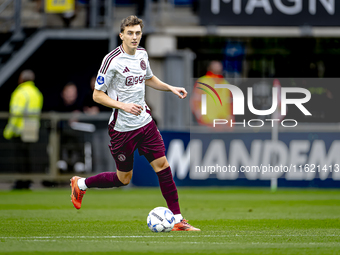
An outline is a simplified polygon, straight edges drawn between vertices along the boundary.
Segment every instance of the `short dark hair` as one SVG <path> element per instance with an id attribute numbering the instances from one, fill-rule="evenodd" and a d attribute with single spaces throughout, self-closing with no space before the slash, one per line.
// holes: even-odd
<path id="1" fill-rule="evenodd" d="M 138 18 L 137 16 L 131 15 L 127 17 L 121 21 L 121 24 L 120 29 L 121 33 L 123 33 L 126 27 L 131 26 L 140 25 L 141 29 L 143 29 L 143 20 Z"/>
<path id="2" fill-rule="evenodd" d="M 28 69 L 24 70 L 20 73 L 20 76 L 22 80 L 22 82 L 33 81 L 35 80 L 35 75 L 33 71 Z"/>

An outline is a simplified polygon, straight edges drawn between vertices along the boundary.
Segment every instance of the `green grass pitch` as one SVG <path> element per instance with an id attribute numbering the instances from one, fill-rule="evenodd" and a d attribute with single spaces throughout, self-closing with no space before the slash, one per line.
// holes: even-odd
<path id="1" fill-rule="evenodd" d="M 340 254 L 340 190 L 296 189 L 280 189 L 274 193 L 265 188 L 232 189 L 215 187 L 217 188 L 179 188 L 180 202 L 182 213 L 192 225 L 201 228 L 202 232 L 185 232 L 153 233 L 147 228 L 146 219 L 149 211 L 158 206 L 166 206 L 159 188 L 132 188 L 101 190 L 89 190 L 84 197 L 82 208 L 77 212 L 70 201 L 70 189 L 57 189 L 26 191 L 0 191 L 0 254 L 150 254 L 170 253 L 187 254 Z"/>

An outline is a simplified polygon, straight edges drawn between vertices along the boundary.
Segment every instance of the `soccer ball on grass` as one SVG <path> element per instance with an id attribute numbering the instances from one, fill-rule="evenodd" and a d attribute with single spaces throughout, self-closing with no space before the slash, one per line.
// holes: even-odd
<path id="1" fill-rule="evenodd" d="M 172 230 L 174 226 L 175 222 L 175 218 L 173 213 L 167 208 L 163 207 L 157 207 L 150 211 L 148 215 L 147 220 L 147 224 L 150 230 L 154 232 L 168 232 Z"/>

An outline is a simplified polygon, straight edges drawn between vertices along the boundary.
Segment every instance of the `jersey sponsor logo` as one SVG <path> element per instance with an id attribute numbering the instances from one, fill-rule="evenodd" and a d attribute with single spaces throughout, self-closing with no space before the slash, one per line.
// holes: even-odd
<path id="1" fill-rule="evenodd" d="M 129 72 L 131 71 L 127 68 L 129 67 L 125 67 L 125 68 L 123 72 L 124 73 Z"/>
<path id="2" fill-rule="evenodd" d="M 102 76 L 98 76 L 97 81 L 98 84 L 100 85 L 104 84 L 104 77 Z"/>
<path id="3" fill-rule="evenodd" d="M 132 86 L 135 85 L 139 83 L 143 83 L 145 79 L 146 75 L 142 75 L 138 76 L 130 76 L 126 77 L 126 82 L 124 83 L 128 86 Z"/>
<path id="4" fill-rule="evenodd" d="M 140 66 L 142 70 L 146 70 L 146 64 L 144 60 L 142 59 L 140 63 Z"/>
<path id="5" fill-rule="evenodd" d="M 119 154 L 121 155 L 117 155 L 119 156 L 117 157 L 120 162 L 121 160 L 121 162 L 126 160 L 126 156 L 122 154 Z"/>

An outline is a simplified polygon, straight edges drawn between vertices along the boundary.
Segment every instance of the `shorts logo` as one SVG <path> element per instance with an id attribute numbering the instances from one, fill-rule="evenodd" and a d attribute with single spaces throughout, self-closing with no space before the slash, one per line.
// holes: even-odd
<path id="1" fill-rule="evenodd" d="M 119 157 L 117 157 L 120 162 L 121 160 L 121 162 L 126 160 L 126 159 L 125 155 L 121 154 L 119 155 L 117 156 Z"/>
<path id="2" fill-rule="evenodd" d="M 104 84 L 104 77 L 102 76 L 98 76 L 97 81 L 98 84 L 100 85 Z"/>
<path id="3" fill-rule="evenodd" d="M 140 63 L 140 66 L 142 70 L 146 70 L 146 64 L 144 60 L 142 59 Z"/>

